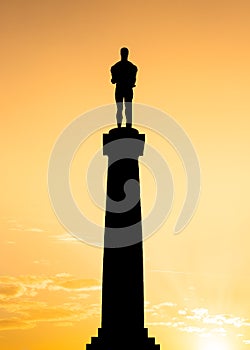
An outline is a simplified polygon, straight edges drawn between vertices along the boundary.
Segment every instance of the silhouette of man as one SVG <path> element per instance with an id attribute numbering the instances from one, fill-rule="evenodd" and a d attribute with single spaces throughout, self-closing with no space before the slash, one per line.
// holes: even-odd
<path id="1" fill-rule="evenodd" d="M 124 100 L 125 104 L 126 127 L 132 127 L 132 110 L 133 88 L 135 86 L 137 70 L 138 70 L 136 66 L 128 60 L 129 49 L 123 47 L 120 51 L 121 56 L 121 60 L 111 67 L 111 72 L 112 78 L 111 80 L 112 84 L 116 84 L 115 97 L 117 108 L 116 118 L 118 127 L 121 127 L 122 120 L 123 102 Z"/>

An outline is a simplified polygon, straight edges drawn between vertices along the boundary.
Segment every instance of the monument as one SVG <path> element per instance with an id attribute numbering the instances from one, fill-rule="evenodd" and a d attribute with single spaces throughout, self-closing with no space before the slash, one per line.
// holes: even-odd
<path id="1" fill-rule="evenodd" d="M 128 60 L 129 50 L 125 47 L 120 49 L 121 60 L 111 67 L 111 72 L 112 76 L 111 80 L 112 84 L 116 84 L 115 95 L 115 99 L 117 106 L 117 111 L 116 116 L 118 129 L 119 127 L 120 129 L 122 122 L 123 101 L 125 103 L 126 127 L 132 127 L 132 108 L 133 92 L 133 88 L 135 87 L 137 71 L 138 70 L 136 66 Z"/>
<path id="2" fill-rule="evenodd" d="M 121 127 L 121 110 L 119 104 L 117 117 L 118 127 L 110 130 L 109 133 L 103 135 L 103 154 L 108 156 L 107 194 L 106 205 L 104 240 L 102 295 L 102 307 L 101 326 L 98 330 L 98 336 L 91 338 L 91 343 L 86 345 L 86 350 L 160 350 L 160 345 L 155 344 L 155 339 L 148 336 L 148 329 L 144 327 L 144 289 L 143 266 L 143 239 L 141 217 L 140 182 L 138 158 L 143 155 L 145 140 L 145 134 L 140 134 L 138 130 L 132 127 L 132 99 L 126 107 L 128 114 L 126 112 L 127 123 L 126 127 Z M 127 93 L 135 83 L 135 75 L 131 80 L 127 74 L 129 82 L 123 92 Z M 119 71 L 115 76 L 113 82 L 119 85 Z M 123 71 L 122 80 L 127 75 Z"/>

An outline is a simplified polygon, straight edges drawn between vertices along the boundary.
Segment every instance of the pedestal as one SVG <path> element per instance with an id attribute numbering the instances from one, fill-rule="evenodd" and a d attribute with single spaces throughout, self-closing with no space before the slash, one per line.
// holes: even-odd
<path id="1" fill-rule="evenodd" d="M 138 157 L 143 155 L 145 136 L 133 128 L 116 128 L 103 135 L 103 153 L 108 156 L 107 198 L 106 205 L 104 247 L 103 270 L 102 309 L 102 318 L 101 327 L 98 331 L 98 337 L 91 337 L 91 344 L 87 345 L 86 350 L 156 350 L 160 350 L 160 345 L 155 345 L 155 338 L 148 338 L 148 331 L 144 326 L 144 296 L 143 273 L 143 250 L 141 216 L 140 183 Z"/>

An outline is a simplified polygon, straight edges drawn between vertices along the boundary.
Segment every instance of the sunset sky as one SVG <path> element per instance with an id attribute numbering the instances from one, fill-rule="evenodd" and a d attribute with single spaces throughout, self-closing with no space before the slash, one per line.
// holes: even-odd
<path id="1" fill-rule="evenodd" d="M 199 157 L 202 180 L 201 193 L 198 208 L 190 223 L 180 235 L 174 235 L 173 231 L 185 194 L 185 176 L 181 162 L 170 144 L 148 130 L 148 142 L 161 153 L 171 169 L 175 187 L 175 198 L 169 218 L 156 234 L 145 242 L 145 314 L 150 336 L 155 336 L 162 349 L 223 350 L 247 350 L 250 346 L 250 220 L 249 209 L 250 187 L 250 44 L 250 0 L 206 1 L 190 0 L 120 1 L 10 0 L 0 3 L 1 51 L 1 127 L 0 147 L 1 151 L 0 282 L 0 349 L 5 350 L 83 350 L 100 325 L 101 276 L 102 250 L 85 244 L 73 238 L 57 220 L 50 203 L 47 186 L 48 161 L 55 141 L 64 128 L 78 116 L 99 106 L 113 103 L 114 87 L 110 82 L 110 66 L 119 60 L 119 49 L 126 45 L 130 50 L 130 58 L 139 68 L 134 101 L 158 108 L 173 117 L 188 134 Z M 91 156 L 101 147 L 102 131 L 97 131 L 80 149 L 72 166 L 72 187 L 81 206 L 102 222 L 103 215 L 88 198 L 84 178 Z M 145 212 L 150 211 L 154 181 L 148 170 L 142 168 L 142 205 Z M 113 123 L 116 117 L 110 116 Z"/>

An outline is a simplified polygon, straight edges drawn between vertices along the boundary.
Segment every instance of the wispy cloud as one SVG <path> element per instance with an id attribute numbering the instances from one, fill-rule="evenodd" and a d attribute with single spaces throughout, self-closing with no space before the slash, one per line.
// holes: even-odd
<path id="1" fill-rule="evenodd" d="M 25 232 L 38 233 L 36 234 L 49 232 L 49 230 L 45 228 L 36 226 L 28 226 L 24 224 L 19 222 L 16 219 L 12 218 L 7 220 L 8 230 L 10 231 L 21 232 Z M 68 232 L 60 232 L 62 233 L 51 234 L 50 237 L 54 240 L 58 242 L 65 243 L 78 243 L 79 239 L 75 238 L 73 235 Z M 14 244 L 17 242 L 11 241 L 7 241 L 4 243 L 9 244 Z M 6 223 L 6 218 L 5 221 Z"/>
<path id="2" fill-rule="evenodd" d="M 27 329 L 35 327 L 30 323 L 21 319 L 21 318 L 14 317 L 12 318 L 4 319 L 0 319 L 0 331 L 10 330 L 19 329 Z"/>
<path id="3" fill-rule="evenodd" d="M 45 229 L 40 227 L 34 226 L 30 227 L 18 222 L 17 220 L 13 219 L 9 219 L 8 221 L 7 219 L 8 229 L 10 231 L 22 231 L 27 232 L 42 233 L 48 231 Z"/>
<path id="4" fill-rule="evenodd" d="M 74 290 L 83 291 L 93 291 L 100 290 L 101 288 L 101 286 L 96 284 L 96 282 L 95 280 L 87 279 L 67 279 L 69 280 L 56 281 L 58 282 L 54 284 L 49 286 L 49 289 L 52 290 L 59 290 L 70 291 Z"/>
<path id="5" fill-rule="evenodd" d="M 86 305 L 84 306 L 80 304 L 74 303 L 66 303 L 59 305 L 51 306 L 45 303 L 41 305 L 39 302 L 28 305 L 24 305 L 24 308 L 20 305 L 19 309 L 15 311 L 15 316 L 10 317 L 2 319 L 0 319 L 0 331 L 3 330 L 24 329 L 33 328 L 39 323 L 44 322 L 48 322 L 53 323 L 54 326 L 64 326 L 67 324 L 72 324 L 80 321 L 87 318 L 99 315 L 99 311 L 100 307 L 95 304 Z"/>
<path id="6" fill-rule="evenodd" d="M 242 340 L 246 345 L 248 340 L 243 340 L 249 331 L 250 323 L 248 319 L 242 317 L 229 314 L 210 314 L 208 308 L 197 308 L 191 309 L 179 307 L 177 304 L 167 301 L 167 302 L 155 305 L 147 304 L 148 319 L 149 319 L 148 325 L 153 326 L 160 326 L 174 328 L 180 331 L 180 332 L 193 333 L 203 337 L 204 336 L 218 335 L 223 336 L 227 335 L 229 333 L 234 333 L 237 337 L 240 329 Z"/>
<path id="7" fill-rule="evenodd" d="M 47 231 L 45 230 L 40 228 L 35 227 L 24 229 L 29 232 L 34 232 L 41 233 Z"/>
<path id="8" fill-rule="evenodd" d="M 178 275 L 190 275 L 193 273 L 181 271 L 171 270 L 157 269 L 153 269 L 150 271 L 158 273 L 164 273 Z"/>
<path id="9" fill-rule="evenodd" d="M 55 291 L 62 290 L 68 292 L 74 292 L 93 291 L 100 290 L 101 286 L 99 282 L 93 279 L 83 279 L 75 278 L 69 274 L 61 273 L 63 274 L 57 274 L 53 276 L 48 276 L 26 275 L 17 277 L 7 276 L 0 276 L 0 299 L 10 299 L 22 296 L 28 297 L 37 295 L 38 292 L 44 290 L 51 291 Z"/>
<path id="10" fill-rule="evenodd" d="M 34 260 L 33 263 L 37 265 L 41 265 L 46 266 L 50 265 L 50 261 L 46 259 L 41 259 L 39 260 Z"/>
<path id="11" fill-rule="evenodd" d="M 53 235 L 52 237 L 53 239 L 63 243 L 79 243 L 79 240 L 73 236 L 69 233 L 64 233 L 62 234 Z"/>
<path id="12" fill-rule="evenodd" d="M 26 329 L 35 327 L 39 322 L 51 322 L 57 326 L 63 326 L 77 322 L 88 317 L 92 317 L 99 314 L 100 310 L 100 306 L 96 304 L 89 304 L 84 301 L 92 292 L 100 290 L 100 284 L 97 280 L 76 278 L 69 274 L 64 273 L 51 276 L 44 276 L 28 275 L 16 277 L 6 276 L 0 277 L 0 308 L 8 317 L 0 319 L 0 330 L 21 329 Z M 64 302 L 60 304 L 55 302 L 58 291 L 64 295 L 63 298 Z M 44 300 L 44 292 L 48 293 L 47 294 L 46 300 L 51 300 L 53 304 L 39 300 L 40 294 L 43 295 L 42 300 Z"/>

